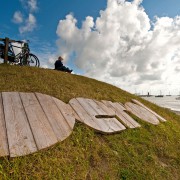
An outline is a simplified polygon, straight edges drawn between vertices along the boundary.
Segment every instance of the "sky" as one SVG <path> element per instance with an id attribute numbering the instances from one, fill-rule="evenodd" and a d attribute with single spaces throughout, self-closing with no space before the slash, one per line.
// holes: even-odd
<path id="1" fill-rule="evenodd" d="M 129 1 L 121 0 L 52 0 L 51 2 L 47 0 L 0 0 L 1 11 L 0 12 L 0 38 L 8 37 L 15 40 L 29 40 L 30 50 L 39 58 L 42 68 L 48 68 L 53 69 L 55 60 L 60 55 L 64 57 L 64 64 L 73 70 L 74 74 L 82 75 L 112 84 L 132 93 L 146 94 L 149 92 L 152 94 L 178 94 L 180 93 L 180 0 L 133 0 Z"/>

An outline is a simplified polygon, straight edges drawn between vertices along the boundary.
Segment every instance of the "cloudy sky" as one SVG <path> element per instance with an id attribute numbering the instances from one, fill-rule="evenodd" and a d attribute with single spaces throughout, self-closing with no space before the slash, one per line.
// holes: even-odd
<path id="1" fill-rule="evenodd" d="M 148 91 L 152 94 L 159 94 L 160 90 L 164 94 L 179 94 L 180 90 L 180 0 L 157 0 L 135 0 L 131 1 L 119 0 L 54 0 L 50 3 L 46 0 L 18 0 L 14 1 L 6 0 L 0 0 L 1 7 L 5 7 L 0 11 L 0 38 L 7 37 L 18 40 L 29 39 L 32 52 L 38 56 L 42 67 L 50 68 L 54 68 L 54 62 L 59 54 L 65 58 L 65 64 L 74 70 L 74 74 L 79 74 L 107 82 L 133 93 L 147 94 Z"/>

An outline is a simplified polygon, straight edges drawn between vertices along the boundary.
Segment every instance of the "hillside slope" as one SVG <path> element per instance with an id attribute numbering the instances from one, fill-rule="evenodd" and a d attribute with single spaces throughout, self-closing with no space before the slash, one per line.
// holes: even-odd
<path id="1" fill-rule="evenodd" d="M 137 99 L 169 121 L 156 126 L 146 123 L 134 116 L 132 117 L 143 126 L 137 129 L 129 129 L 120 133 L 112 135 L 104 135 L 96 133 L 95 131 L 80 123 L 76 123 L 75 128 L 71 136 L 62 142 L 50 148 L 28 156 L 11 159 L 3 158 L 0 159 L 0 179 L 77 179 L 180 179 L 180 175 L 179 171 L 180 167 L 180 117 L 167 109 L 161 108 L 111 85 L 81 76 L 60 72 L 53 70 L 49 70 L 27 67 L 0 65 L 0 92 L 7 91 L 32 92 L 38 92 L 50 95 L 58 98 L 67 103 L 71 99 L 75 97 L 81 97 L 102 100 L 107 100 L 125 103 L 133 98 Z"/>

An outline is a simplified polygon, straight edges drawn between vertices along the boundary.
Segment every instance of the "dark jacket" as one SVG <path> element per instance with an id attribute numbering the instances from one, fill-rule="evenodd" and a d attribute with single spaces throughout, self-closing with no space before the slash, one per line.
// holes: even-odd
<path id="1" fill-rule="evenodd" d="M 61 60 L 57 60 L 55 63 L 55 69 L 59 69 L 63 67 L 63 64 Z"/>

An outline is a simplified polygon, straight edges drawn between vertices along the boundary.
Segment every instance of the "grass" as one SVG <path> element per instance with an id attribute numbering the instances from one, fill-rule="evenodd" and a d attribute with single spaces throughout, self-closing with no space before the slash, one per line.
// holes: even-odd
<path id="1" fill-rule="evenodd" d="M 0 92 L 7 91 L 32 92 L 38 92 L 48 94 L 58 98 L 67 103 L 71 99 L 75 97 L 82 97 L 100 100 L 105 100 L 118 101 L 124 103 L 133 98 L 137 99 L 168 120 L 167 122 L 156 126 L 146 123 L 134 116 L 132 117 L 143 126 L 137 129 L 128 129 L 120 133 L 112 135 L 104 135 L 96 133 L 95 131 L 80 123 L 76 123 L 73 133 L 65 140 L 49 148 L 27 156 L 9 159 L 5 157 L 0 158 L 0 179 L 88 179 L 86 180 L 95 179 L 108 179 L 112 180 L 117 179 L 165 179 L 180 179 L 180 126 L 180 116 L 166 109 L 157 106 L 151 103 L 141 99 L 118 88 L 111 85 L 81 76 L 50 70 L 35 68 L 14 66 L 0 65 Z"/>

